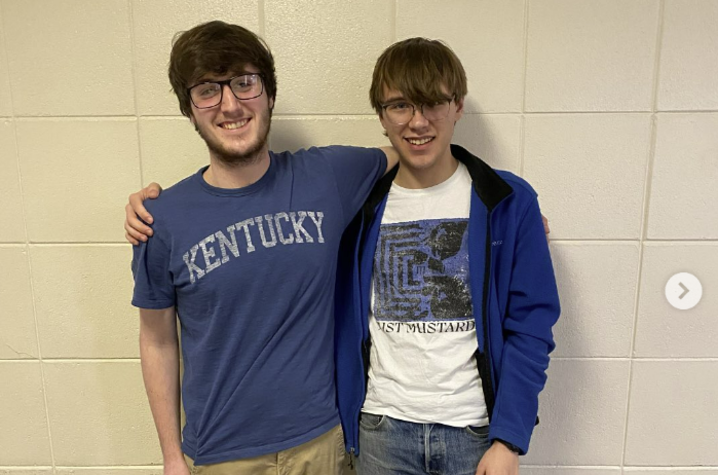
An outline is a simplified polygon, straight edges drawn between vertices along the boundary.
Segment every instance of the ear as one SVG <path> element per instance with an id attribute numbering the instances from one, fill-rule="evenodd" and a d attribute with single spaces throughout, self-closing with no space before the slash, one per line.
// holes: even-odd
<path id="1" fill-rule="evenodd" d="M 274 104 L 274 98 L 269 98 L 268 105 L 269 109 L 272 110 L 273 110 Z"/>
<path id="2" fill-rule="evenodd" d="M 464 100 L 463 98 L 461 99 L 456 101 L 456 111 L 455 122 L 456 122 L 461 119 L 463 115 L 464 107 Z"/>
<path id="3" fill-rule="evenodd" d="M 388 125 L 386 121 L 381 112 L 379 112 L 378 115 L 378 117 L 382 126 L 382 127 L 384 130 L 383 134 L 386 136 L 387 136 L 387 127 Z"/>

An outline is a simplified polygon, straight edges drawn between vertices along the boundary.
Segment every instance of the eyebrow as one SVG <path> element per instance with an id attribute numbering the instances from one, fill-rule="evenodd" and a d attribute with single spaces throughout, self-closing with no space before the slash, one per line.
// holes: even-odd
<path id="1" fill-rule="evenodd" d="M 257 72 L 245 71 L 241 71 L 233 75 L 226 79 L 228 79 L 248 75 L 261 75 L 261 73 Z M 196 81 L 196 84 L 207 83 L 205 82 L 210 82 L 223 81 L 216 78 L 206 77 L 209 75 L 205 75 Z"/>
<path id="2" fill-rule="evenodd" d="M 389 98 L 384 101 L 384 104 L 387 104 L 393 102 L 403 101 L 407 102 L 407 99 L 402 95 L 398 96 L 394 96 Z"/>

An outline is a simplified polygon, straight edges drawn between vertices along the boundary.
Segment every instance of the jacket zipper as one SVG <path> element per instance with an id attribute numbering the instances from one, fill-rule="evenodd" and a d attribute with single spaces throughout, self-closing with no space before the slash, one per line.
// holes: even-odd
<path id="1" fill-rule="evenodd" d="M 366 238 L 365 233 L 367 233 L 370 225 L 374 215 L 372 206 L 368 210 L 366 206 L 363 211 L 362 224 L 362 228 L 360 232 L 359 243 L 359 258 L 358 269 L 361 270 L 362 257 L 364 253 L 364 243 Z M 365 396 L 368 386 L 369 370 L 369 364 L 371 341 L 367 329 L 367 340 L 362 339 L 361 348 L 361 353 L 364 376 L 364 383 L 363 392 Z M 363 398 L 361 404 L 356 409 L 353 420 L 357 422 L 356 434 L 351 434 L 355 444 L 358 445 L 358 433 L 359 429 L 358 424 L 363 403 Z M 356 447 L 352 446 L 349 450 L 350 457 L 349 462 L 350 469 L 354 470 L 353 463 L 356 452 Z M 360 311 L 362 322 L 362 333 L 364 329 L 365 319 L 362 311 Z M 360 274 L 360 289 L 361 287 L 361 272 Z"/>
<path id="2" fill-rule="evenodd" d="M 363 392 L 365 396 L 368 386 L 369 370 L 369 363 L 371 343 L 369 336 L 367 340 L 363 341 L 361 350 L 362 356 L 362 361 L 364 376 L 364 383 Z M 355 447 L 350 447 L 350 467 L 353 468 L 353 459 L 356 451 Z M 360 404 L 355 413 L 354 421 L 358 423 L 361 411 L 361 406 Z M 358 443 L 358 437 L 354 441 Z M 357 434 L 359 429 L 357 425 Z M 355 437 L 353 433 L 351 437 Z"/>
<path id="3" fill-rule="evenodd" d="M 486 227 L 485 264 L 483 287 L 482 310 L 482 319 L 484 346 L 483 352 L 477 351 L 478 358 L 477 359 L 479 374 L 482 381 L 482 386 L 489 419 L 491 422 L 493 410 L 495 403 L 495 399 L 490 352 L 490 342 L 488 322 L 488 305 L 490 281 L 491 257 L 491 221 L 492 211 L 488 211 Z"/>
<path id="4" fill-rule="evenodd" d="M 355 452 L 355 448 L 353 447 L 350 448 L 349 457 L 349 466 L 350 470 L 354 470 L 354 464 Z"/>

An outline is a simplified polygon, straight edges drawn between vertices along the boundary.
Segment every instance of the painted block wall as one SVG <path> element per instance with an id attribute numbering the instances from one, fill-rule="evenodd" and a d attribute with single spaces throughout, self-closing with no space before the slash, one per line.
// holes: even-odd
<path id="1" fill-rule="evenodd" d="M 138 367 L 138 313 L 131 305 L 130 246 L 124 242 L 122 224 L 127 195 L 153 180 L 168 186 L 207 163 L 206 148 L 176 106 L 165 73 L 173 33 L 214 18 L 241 24 L 266 37 L 276 57 L 279 87 L 270 144 L 275 151 L 336 143 L 370 146 L 387 144 L 367 99 L 374 59 L 391 42 L 416 35 L 443 39 L 459 54 L 470 77 L 466 111 L 454 138 L 496 167 L 520 173 L 537 189 L 544 214 L 550 218 L 553 255 L 564 311 L 555 332 L 557 343 L 530 453 L 522 459 L 523 475 L 718 474 L 718 86 L 718 0 L 247 0 L 240 2 L 225 0 L 0 0 L 0 395 L 0 474 L 152 475 L 161 473 L 161 458 Z M 677 311 L 666 302 L 662 290 L 670 275 L 690 271 L 703 282 L 704 299 L 691 311 Z"/>

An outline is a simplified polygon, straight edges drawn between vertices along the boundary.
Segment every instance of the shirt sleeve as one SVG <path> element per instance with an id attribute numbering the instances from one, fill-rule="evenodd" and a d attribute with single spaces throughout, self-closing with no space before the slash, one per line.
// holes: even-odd
<path id="1" fill-rule="evenodd" d="M 546 373 L 549 363 L 549 355 L 555 346 L 552 329 L 560 314 L 559 297 L 549 249 L 537 200 L 533 198 L 519 226 L 510 289 L 510 298 L 503 326 L 505 342 L 502 355 L 501 372 L 490 429 L 490 439 L 500 439 L 517 446 L 523 455 L 527 452 L 531 435 L 537 419 L 538 407 L 538 397 L 546 382 Z"/>
<path id="2" fill-rule="evenodd" d="M 141 243 L 137 246 L 133 246 L 133 252 L 132 269 L 134 281 L 134 289 L 132 301 L 132 306 L 149 309 L 163 309 L 175 305 L 175 292 L 169 267 L 170 261 L 170 250 L 155 228 L 155 234 L 146 241 Z"/>
<path id="3" fill-rule="evenodd" d="M 382 149 L 340 146 L 326 147 L 327 157 L 335 179 L 342 207 L 346 226 L 361 208 L 375 184 L 383 175 L 386 169 L 387 163 L 386 156 Z"/>

